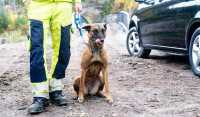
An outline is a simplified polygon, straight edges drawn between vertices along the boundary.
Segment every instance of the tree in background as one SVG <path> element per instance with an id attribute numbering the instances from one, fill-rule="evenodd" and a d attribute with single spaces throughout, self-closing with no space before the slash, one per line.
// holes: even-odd
<path id="1" fill-rule="evenodd" d="M 136 1 L 135 3 L 135 0 L 114 0 L 113 7 L 112 11 L 115 12 L 117 12 L 123 10 L 129 12 L 130 12 L 134 9 L 137 8 L 138 5 Z"/>
<path id="2" fill-rule="evenodd" d="M 3 8 L 1 6 L 0 9 L 0 33 L 1 33 L 6 29 L 8 28 L 8 18 L 5 13 Z"/>
<path id="3" fill-rule="evenodd" d="M 133 10 L 134 9 L 138 7 L 138 3 L 136 2 L 134 1 L 136 0 L 106 0 L 103 5 L 102 11 L 101 15 L 104 16 L 109 14 L 112 13 L 118 12 L 123 10 L 124 11 L 128 11 L 126 12 L 131 13 Z"/>
<path id="4" fill-rule="evenodd" d="M 25 27 L 27 19 L 25 15 L 26 14 L 25 12 L 24 5 L 22 0 L 0 0 L 0 33 L 4 32 L 6 29 L 6 31 L 10 30 L 23 29 Z"/>
<path id="5" fill-rule="evenodd" d="M 17 10 L 23 6 L 23 0 L 0 0 L 0 5 L 2 6 L 6 6 L 7 5 L 12 6 L 13 9 Z"/>

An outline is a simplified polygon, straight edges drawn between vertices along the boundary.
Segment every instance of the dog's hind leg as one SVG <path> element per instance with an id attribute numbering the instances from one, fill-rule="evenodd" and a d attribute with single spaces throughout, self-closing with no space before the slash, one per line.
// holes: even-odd
<path id="1" fill-rule="evenodd" d="M 98 90 L 96 94 L 96 96 L 100 97 L 105 98 L 104 94 L 102 93 L 104 86 L 104 84 L 102 80 L 101 81 L 102 77 L 101 76 L 99 81 L 100 83 Z"/>

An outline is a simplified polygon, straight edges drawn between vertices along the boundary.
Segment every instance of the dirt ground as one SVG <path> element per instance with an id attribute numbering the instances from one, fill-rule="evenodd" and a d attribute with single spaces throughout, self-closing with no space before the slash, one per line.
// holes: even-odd
<path id="1" fill-rule="evenodd" d="M 69 101 L 68 107 L 57 107 L 53 105 L 49 105 L 47 112 L 37 115 L 37 117 L 200 117 L 200 79 L 193 75 L 188 64 L 188 60 L 185 56 L 171 55 L 153 51 L 149 59 L 141 59 L 129 57 L 126 51 L 124 36 L 122 32 L 114 31 L 114 33 L 112 27 L 108 31 L 108 35 L 105 43 L 105 47 L 109 54 L 109 79 L 112 95 L 115 103 L 111 104 L 106 103 L 104 99 L 95 97 L 89 98 L 82 104 L 80 104 L 76 101 L 72 99 L 74 95 L 72 86 L 73 78 L 79 74 L 80 68 L 79 64 L 80 60 L 80 54 L 84 45 L 80 43 L 80 40 L 73 36 L 71 46 L 71 50 L 72 54 L 70 64 L 66 72 L 66 77 L 64 81 L 65 86 L 64 93 Z M 27 114 L 27 108 L 32 102 L 32 98 L 29 77 L 29 56 L 24 42 L 21 43 L 0 45 L 0 117 L 28 117 L 32 115 Z M 47 52 L 48 56 L 51 54 L 51 50 Z"/>
<path id="2" fill-rule="evenodd" d="M 193 75 L 193 74 L 188 63 L 187 57 L 178 55 L 172 55 L 155 51 L 152 52 L 149 59 L 141 59 L 128 56 L 125 44 L 125 34 L 119 31 L 116 31 L 116 27 L 110 26 L 106 40 L 105 47 L 109 54 L 109 79 L 111 92 L 114 100 L 114 104 L 109 104 L 102 98 L 93 97 L 86 100 L 83 104 L 79 104 L 76 100 L 73 100 L 74 92 L 72 86 L 73 78 L 80 74 L 80 55 L 84 46 L 79 39 L 75 36 L 72 37 L 71 50 L 72 54 L 69 67 L 66 71 L 66 77 L 63 81 L 65 85 L 64 92 L 69 102 L 68 106 L 64 107 L 58 107 L 51 105 L 47 108 L 47 112 L 35 116 L 38 117 L 200 117 L 200 81 L 199 77 Z M 22 43 L 8 44 L 4 44 L 0 45 L 0 117 L 28 117 L 32 116 L 27 113 L 27 109 L 32 102 L 31 87 L 29 77 L 29 54 L 26 48 L 27 48 L 26 42 L 20 42 Z M 87 7 L 88 12 L 95 12 L 92 14 L 99 14 L 99 11 Z M 47 56 L 51 56 L 51 50 L 49 50 Z M 95 5 L 87 5 L 91 7 Z M 91 14 L 86 11 L 86 14 Z M 51 61 L 48 58 L 48 63 Z"/>

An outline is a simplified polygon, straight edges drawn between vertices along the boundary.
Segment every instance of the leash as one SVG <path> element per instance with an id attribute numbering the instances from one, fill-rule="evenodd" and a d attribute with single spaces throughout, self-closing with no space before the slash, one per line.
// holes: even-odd
<path id="1" fill-rule="evenodd" d="M 78 13 L 75 13 L 74 16 L 74 20 L 76 27 L 78 30 L 80 34 L 81 39 L 85 39 L 83 37 L 83 31 L 82 27 L 83 23 L 81 17 L 82 16 Z"/>
<path id="2" fill-rule="evenodd" d="M 78 12 L 74 13 L 74 23 L 76 28 L 79 32 L 80 37 L 81 39 L 81 43 L 86 44 L 84 45 L 89 46 L 89 44 L 85 41 L 84 36 L 84 34 L 85 30 L 81 28 L 84 26 L 84 23 L 87 23 L 85 24 L 89 23 L 87 19 L 84 17 L 79 14 L 81 13 L 76 13 Z"/>

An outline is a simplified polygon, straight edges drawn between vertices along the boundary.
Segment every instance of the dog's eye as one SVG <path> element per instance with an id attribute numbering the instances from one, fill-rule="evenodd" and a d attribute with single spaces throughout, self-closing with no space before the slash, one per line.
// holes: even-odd
<path id="1" fill-rule="evenodd" d="M 96 34 L 98 33 L 98 30 L 93 30 L 93 33 Z"/>

